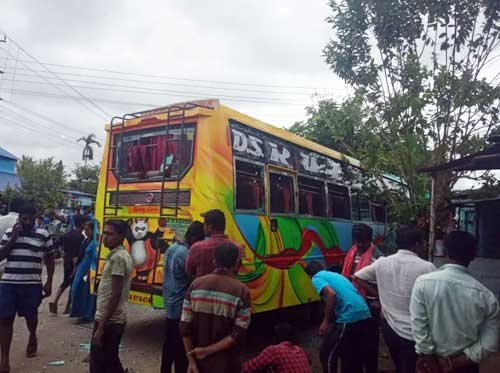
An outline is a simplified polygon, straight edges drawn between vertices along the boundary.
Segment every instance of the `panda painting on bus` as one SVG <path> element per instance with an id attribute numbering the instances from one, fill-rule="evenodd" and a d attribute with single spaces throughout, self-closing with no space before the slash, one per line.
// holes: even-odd
<path id="1" fill-rule="evenodd" d="M 149 231 L 148 218 L 129 219 L 130 230 L 127 239 L 129 246 L 136 273 L 135 281 L 147 282 L 149 274 L 154 270 L 155 258 L 158 250 L 161 253 L 165 252 L 168 244 L 162 239 L 163 233 L 159 226 L 154 233 Z"/>

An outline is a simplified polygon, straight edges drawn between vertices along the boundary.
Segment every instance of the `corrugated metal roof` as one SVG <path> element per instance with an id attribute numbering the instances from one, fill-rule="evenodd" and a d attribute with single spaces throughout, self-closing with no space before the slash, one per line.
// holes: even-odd
<path id="1" fill-rule="evenodd" d="M 18 158 L 16 156 L 2 148 L 1 146 L 0 149 L 0 157 L 9 158 L 9 159 L 18 160 Z"/>
<path id="2" fill-rule="evenodd" d="M 12 187 L 16 187 L 20 186 L 20 180 L 18 176 L 17 175 L 1 172 L 0 173 L 0 192 L 5 191 L 5 190 L 9 184 Z"/>
<path id="3" fill-rule="evenodd" d="M 500 169 L 500 136 L 496 135 L 490 138 L 494 145 L 486 148 L 481 151 L 476 152 L 464 157 L 441 164 L 429 167 L 419 169 L 418 172 L 423 173 L 432 173 L 446 170 L 457 171 L 495 170 Z"/>

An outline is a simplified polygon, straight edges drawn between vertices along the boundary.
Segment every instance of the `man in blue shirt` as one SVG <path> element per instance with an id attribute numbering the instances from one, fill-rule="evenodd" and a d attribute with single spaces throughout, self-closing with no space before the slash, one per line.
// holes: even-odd
<path id="1" fill-rule="evenodd" d="M 305 267 L 306 272 L 312 280 L 312 284 L 325 302 L 324 319 L 319 330 L 319 334 L 324 337 L 320 350 L 320 358 L 324 373 L 337 373 L 337 359 L 341 358 L 342 373 L 372 373 L 371 364 L 366 364 L 366 359 L 369 355 L 371 338 L 369 331 L 373 329 L 370 311 L 363 297 L 347 278 L 338 273 L 325 271 L 323 265 L 317 261 L 312 261 Z"/>
<path id="2" fill-rule="evenodd" d="M 175 364 L 175 373 L 185 373 L 187 370 L 188 362 L 180 333 L 179 326 L 184 298 L 191 281 L 191 279 L 185 270 L 185 265 L 188 254 L 189 247 L 196 242 L 201 241 L 205 239 L 203 223 L 196 221 L 189 226 L 186 232 L 184 241 L 175 243 L 169 247 L 165 253 L 165 260 L 163 270 L 164 275 L 163 280 L 163 295 L 166 314 L 166 337 L 163 348 L 161 368 L 162 373 L 170 373 L 173 364 Z"/>

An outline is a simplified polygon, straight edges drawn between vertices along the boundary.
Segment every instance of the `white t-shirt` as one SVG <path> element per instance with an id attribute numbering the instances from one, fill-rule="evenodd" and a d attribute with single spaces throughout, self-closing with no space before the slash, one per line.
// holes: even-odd
<path id="1" fill-rule="evenodd" d="M 7 230 L 7 229 L 11 228 L 17 223 L 19 214 L 14 212 L 10 212 L 9 214 L 4 216 L 0 216 L 0 237 L 2 237 Z"/>
<path id="2" fill-rule="evenodd" d="M 431 263 L 419 258 L 416 253 L 406 250 L 399 250 L 396 254 L 386 257 L 382 257 L 370 265 L 355 273 L 355 276 L 363 280 L 377 283 L 378 291 L 383 314 L 390 327 L 401 337 L 409 340 L 413 340 L 412 333 L 410 311 L 410 302 L 412 290 L 416 280 L 419 276 L 436 270 L 436 267 Z"/>

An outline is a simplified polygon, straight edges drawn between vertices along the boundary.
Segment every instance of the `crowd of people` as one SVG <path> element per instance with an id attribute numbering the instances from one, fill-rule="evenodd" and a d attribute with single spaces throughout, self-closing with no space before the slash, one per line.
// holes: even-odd
<path id="1" fill-rule="evenodd" d="M 324 373 L 368 373 L 377 373 L 380 330 L 398 373 L 478 372 L 479 362 L 498 347 L 500 309 L 496 297 L 469 273 L 467 268 L 475 256 L 476 248 L 473 237 L 466 232 L 452 231 L 444 241 L 448 263 L 438 269 L 431 263 L 417 256 L 424 242 L 424 233 L 417 227 L 404 227 L 397 231 L 397 253 L 386 257 L 372 242 L 373 232 L 369 225 L 355 224 L 352 229 L 353 246 L 346 255 L 343 265 L 326 268 L 319 260 L 305 261 L 304 269 L 324 304 L 324 317 L 318 332 L 323 338 L 318 353 Z M 166 318 L 161 372 L 263 372 L 297 373 L 311 372 L 311 359 L 296 342 L 293 328 L 287 322 L 275 325 L 276 342 L 251 359 L 243 361 L 243 341 L 251 320 L 250 290 L 236 277 L 242 261 L 242 247 L 225 236 L 226 218 L 221 210 L 210 210 L 202 215 L 204 222 L 194 221 L 187 230 L 184 239 L 175 242 L 165 251 L 163 290 Z M 82 215 L 73 217 L 73 229 L 64 235 L 64 279 L 49 307 L 51 312 L 57 313 L 59 301 L 66 289 L 71 288 L 66 312 L 85 321 L 94 320 L 89 361 L 90 373 L 125 372 L 119 357 L 119 347 L 127 322 L 127 301 L 134 268 L 131 256 L 123 245 L 130 226 L 122 220 L 107 220 L 102 230 L 103 245 L 110 250 L 104 265 L 96 296 L 91 294 L 87 275 L 97 256 L 97 221 Z M 4 233 L 0 246 L 0 260 L 8 259 L 0 284 L 0 373 L 10 372 L 9 353 L 15 315 L 25 318 L 29 333 L 26 357 L 36 356 L 38 308 L 43 298 L 51 296 L 54 270 L 53 245 L 49 233 L 36 223 L 36 210 L 29 206 L 22 209 L 15 225 Z M 42 261 L 47 268 L 47 281 L 42 285 Z"/>

